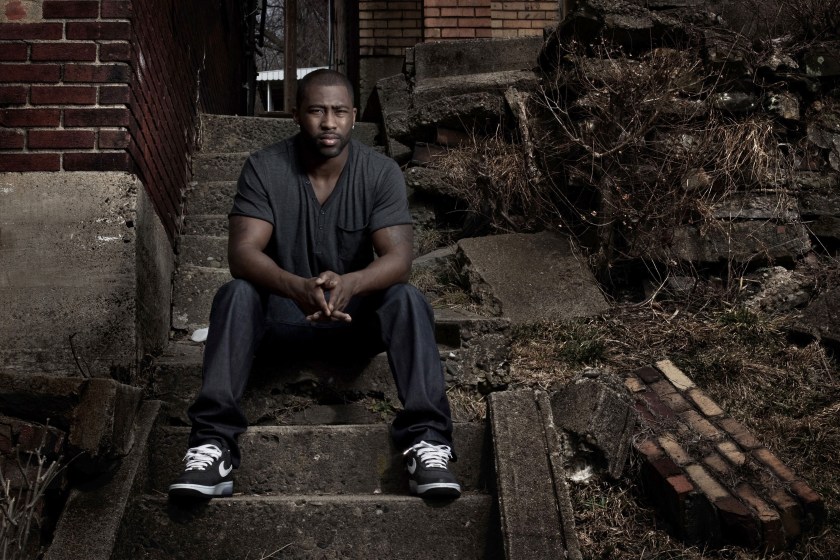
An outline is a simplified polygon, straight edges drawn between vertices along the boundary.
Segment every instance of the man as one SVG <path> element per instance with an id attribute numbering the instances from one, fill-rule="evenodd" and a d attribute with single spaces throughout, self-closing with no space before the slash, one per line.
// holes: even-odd
<path id="1" fill-rule="evenodd" d="M 403 407 L 392 424 L 392 436 L 405 455 L 412 492 L 424 497 L 458 498 L 461 489 L 449 467 L 452 454 L 452 420 L 434 333 L 432 308 L 415 288 L 407 284 L 412 260 L 412 229 L 402 174 L 394 161 L 349 138 L 356 118 L 351 84 L 341 73 L 321 69 L 300 80 L 294 119 L 301 129 L 297 135 L 252 154 L 243 167 L 229 220 L 228 262 L 234 280 L 221 288 L 214 298 L 204 358 L 202 387 L 189 412 L 192 425 L 184 472 L 169 488 L 170 496 L 208 498 L 233 494 L 232 470 L 240 465 L 237 437 L 246 430 L 247 421 L 239 405 L 258 345 L 267 338 L 286 350 L 312 344 L 321 353 L 337 352 L 338 341 L 371 341 L 385 348 Z"/>

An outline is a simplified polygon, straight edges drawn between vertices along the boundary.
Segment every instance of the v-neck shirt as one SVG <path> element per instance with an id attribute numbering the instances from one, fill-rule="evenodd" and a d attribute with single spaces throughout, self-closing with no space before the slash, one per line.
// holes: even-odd
<path id="1" fill-rule="evenodd" d="M 293 136 L 249 155 L 241 172 L 230 216 L 239 215 L 261 219 L 273 225 L 273 235 L 265 251 L 283 270 L 304 277 L 312 277 L 329 270 L 341 274 L 365 268 L 375 258 L 370 234 L 381 228 L 411 223 L 403 174 L 394 160 L 352 139 L 348 145 L 348 158 L 333 191 L 323 204 L 319 203 L 298 155 L 298 136 Z"/>

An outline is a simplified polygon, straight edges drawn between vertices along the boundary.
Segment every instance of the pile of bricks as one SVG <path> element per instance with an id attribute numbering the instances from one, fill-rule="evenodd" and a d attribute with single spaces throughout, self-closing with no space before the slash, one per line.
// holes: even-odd
<path id="1" fill-rule="evenodd" d="M 825 508 L 821 497 L 736 420 L 727 414 L 688 377 L 667 359 L 651 367 L 642 368 L 626 376 L 625 384 L 634 396 L 641 427 L 633 445 L 641 463 L 641 478 L 645 490 L 664 519 L 670 523 L 676 535 L 690 543 L 702 543 L 714 546 L 731 543 L 773 551 L 782 549 L 825 518 Z"/>

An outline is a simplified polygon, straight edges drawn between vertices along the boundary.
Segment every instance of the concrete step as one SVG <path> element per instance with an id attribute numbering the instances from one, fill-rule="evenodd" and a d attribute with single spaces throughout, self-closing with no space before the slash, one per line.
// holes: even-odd
<path id="1" fill-rule="evenodd" d="M 226 214 L 209 214 L 205 215 L 189 214 L 185 216 L 182 235 L 202 235 L 221 236 L 226 237 L 228 234 L 228 219 Z"/>
<path id="2" fill-rule="evenodd" d="M 242 463 L 235 473 L 234 490 L 237 494 L 408 494 L 408 483 L 401 450 L 394 448 L 387 423 L 369 425 L 254 426 L 241 436 Z M 492 466 L 483 422 L 455 424 L 454 435 L 457 457 L 452 467 L 465 491 L 484 491 L 493 474 L 486 471 Z M 148 473 L 151 492 L 165 493 L 170 483 L 182 472 L 184 455 L 187 445 L 189 428 L 170 428 L 157 430 Z"/>
<path id="3" fill-rule="evenodd" d="M 228 269 L 227 248 L 227 236 L 192 235 L 187 234 L 179 236 L 178 245 L 178 266 L 188 265 L 224 269 Z"/>
<path id="4" fill-rule="evenodd" d="M 173 294 L 172 327 L 176 329 L 192 330 L 207 326 L 211 304 L 216 291 L 224 284 L 232 279 L 228 269 L 186 265 L 179 267 L 176 273 Z"/>
<path id="5" fill-rule="evenodd" d="M 251 152 L 244 151 L 242 152 L 228 152 L 220 153 L 200 152 L 195 155 L 193 159 L 193 180 L 197 182 L 212 181 L 237 181 L 245 161 Z"/>
<path id="6" fill-rule="evenodd" d="M 232 207 L 233 198 L 236 192 L 237 181 L 218 181 L 192 182 L 188 188 L 186 195 L 186 215 L 192 215 L 217 214 L 226 218 Z"/>
<path id="7" fill-rule="evenodd" d="M 178 560 L 227 560 L 231 558 L 273 558 L 306 559 L 340 558 L 351 559 L 391 558 L 400 559 L 422 557 L 458 560 L 503 558 L 493 506 L 494 498 L 487 494 L 466 494 L 451 503 L 427 503 L 415 497 L 383 495 L 311 496 L 253 496 L 216 499 L 187 511 L 168 505 L 164 497 L 142 497 L 123 524 L 122 538 L 112 557 L 121 559 Z"/>
<path id="8" fill-rule="evenodd" d="M 252 152 L 272 144 L 297 133 L 300 127 L 290 118 L 275 118 L 249 117 L 203 114 L 201 118 L 201 151 L 205 153 L 240 152 Z M 370 146 L 377 145 L 376 138 L 379 132 L 376 123 L 357 122 L 352 133 L 354 138 Z"/>

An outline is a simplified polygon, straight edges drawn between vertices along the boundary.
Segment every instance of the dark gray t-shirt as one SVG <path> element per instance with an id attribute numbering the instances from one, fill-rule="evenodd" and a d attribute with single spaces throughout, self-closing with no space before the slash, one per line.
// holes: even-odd
<path id="1" fill-rule="evenodd" d="M 297 156 L 297 135 L 251 154 L 242 170 L 230 215 L 243 215 L 267 221 L 274 226 L 273 236 L 265 251 L 284 270 L 303 277 L 312 277 L 328 270 L 341 274 L 362 269 L 374 260 L 371 233 L 385 227 L 411 223 L 403 174 L 393 160 L 354 140 L 349 143 L 349 156 L 334 190 L 323 205 L 319 203 Z"/>

